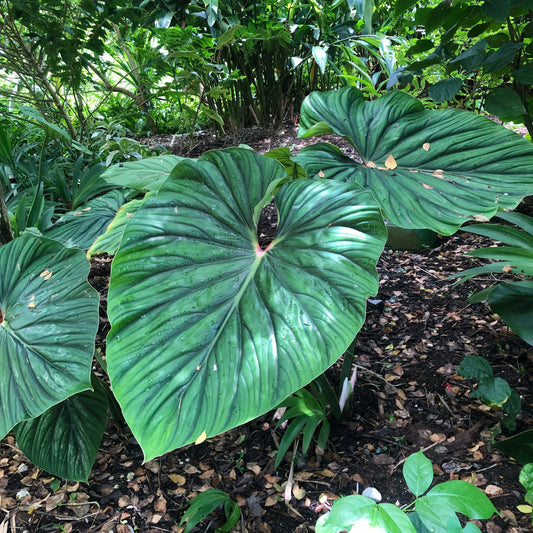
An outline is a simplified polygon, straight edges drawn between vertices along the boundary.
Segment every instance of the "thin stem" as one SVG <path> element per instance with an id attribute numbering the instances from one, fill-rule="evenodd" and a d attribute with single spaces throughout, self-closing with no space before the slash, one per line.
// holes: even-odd
<path id="1" fill-rule="evenodd" d="M 0 246 L 9 242 L 14 238 L 10 224 L 8 212 L 2 187 L 0 185 Z"/>

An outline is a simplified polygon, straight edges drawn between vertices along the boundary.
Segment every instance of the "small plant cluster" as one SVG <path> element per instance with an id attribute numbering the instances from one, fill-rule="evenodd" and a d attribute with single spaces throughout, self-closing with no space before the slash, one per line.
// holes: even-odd
<path id="1" fill-rule="evenodd" d="M 317 378 L 347 350 L 364 321 L 366 298 L 377 291 L 376 263 L 386 241 L 384 217 L 401 227 L 427 228 L 449 235 L 472 217 L 491 217 L 500 208 L 512 209 L 532 187 L 533 149 L 526 140 L 485 118 L 457 110 L 426 110 L 417 100 L 399 91 L 368 102 L 361 92 L 351 87 L 309 95 L 302 106 L 300 136 L 335 133 L 347 139 L 360 154 L 362 162 L 349 158 L 333 146 L 322 142 L 305 148 L 285 165 L 244 147 L 210 151 L 197 160 L 165 155 L 110 166 L 97 181 L 113 189 L 78 206 L 41 234 L 36 229 L 21 234 L 0 248 L 0 266 L 7 275 L 0 288 L 0 349 L 2 353 L 0 435 L 14 428 L 18 443 L 31 460 L 57 476 L 86 480 L 105 426 L 109 402 L 116 402 L 148 459 L 230 429 L 286 402 L 292 434 L 305 427 L 303 445 L 307 448 L 314 430 L 322 423 L 322 445 L 327 437 L 326 403 L 319 398 L 329 392 L 325 381 L 318 385 L 314 401 L 307 392 L 288 400 L 284 399 Z M 107 310 L 112 327 L 107 339 L 105 359 L 99 356 L 109 376 L 113 392 L 91 372 L 98 321 L 98 294 L 87 284 L 88 256 L 102 251 L 113 255 Z M 278 215 L 278 231 L 273 241 L 261 248 L 257 235 L 260 212 L 274 197 Z M 349 393 L 348 367 L 342 386 Z M 288 156 L 283 150 L 275 155 L 286 162 Z"/>
<path id="2" fill-rule="evenodd" d="M 478 356 L 466 356 L 461 363 L 457 370 L 460 375 L 468 379 L 479 379 L 477 387 L 470 395 L 471 398 L 479 398 L 489 406 L 496 406 L 502 408 L 503 414 L 502 424 L 506 428 L 512 430 L 516 429 L 516 422 L 515 417 L 520 412 L 521 402 L 519 394 L 513 389 L 509 385 L 507 381 L 499 377 L 494 377 L 492 368 L 490 364 L 485 358 Z"/>
<path id="3" fill-rule="evenodd" d="M 415 497 L 414 501 L 403 509 L 395 505 L 386 503 L 380 504 L 365 496 L 359 495 L 348 496 L 335 501 L 330 512 L 320 517 L 316 525 L 316 533 L 340 533 L 346 531 L 355 533 L 361 531 L 374 531 L 382 533 L 424 533 L 428 531 L 436 533 L 480 533 L 479 528 L 471 521 L 463 528 L 457 514 L 461 514 L 471 519 L 489 519 L 496 511 L 489 499 L 480 489 L 465 481 L 453 480 L 440 483 L 430 489 L 433 479 L 433 468 L 430 460 L 420 451 L 407 457 L 403 467 L 403 475 L 409 489 Z"/>
<path id="4" fill-rule="evenodd" d="M 406 458 L 403 468 L 403 475 L 408 488 L 415 497 L 413 502 L 402 508 L 397 505 L 386 503 L 378 503 L 369 497 L 362 495 L 354 495 L 343 497 L 335 501 L 330 511 L 320 516 L 316 524 L 316 533 L 368 532 L 385 533 L 480 533 L 479 528 L 472 522 L 468 522 L 463 529 L 458 515 L 463 515 L 471 519 L 487 519 L 497 512 L 492 503 L 482 490 L 466 481 L 453 480 L 440 483 L 431 488 L 434 476 L 431 461 L 420 451 Z M 186 524 L 186 533 L 218 507 L 223 506 L 226 523 L 215 531 L 230 531 L 240 517 L 237 504 L 225 493 L 217 489 L 210 489 L 194 497 L 180 524 Z M 521 474 L 521 481 L 526 479 L 531 488 L 531 468 Z"/>

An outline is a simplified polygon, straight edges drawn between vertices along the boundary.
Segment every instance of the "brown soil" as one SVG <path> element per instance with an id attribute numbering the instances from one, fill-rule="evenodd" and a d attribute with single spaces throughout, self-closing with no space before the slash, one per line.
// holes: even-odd
<path id="1" fill-rule="evenodd" d="M 484 238 L 460 232 L 436 248 L 414 253 L 386 250 L 379 261 L 380 291 L 368 306 L 366 323 L 358 336 L 356 351 L 357 378 L 347 415 L 339 422 L 333 421 L 327 450 L 294 457 L 291 498 L 287 503 L 283 495 L 290 475 L 290 457 L 274 470 L 274 453 L 282 436 L 274 412 L 198 445 L 191 445 L 144 464 L 140 448 L 127 429 L 110 421 L 88 484 L 63 482 L 54 488 L 54 477 L 32 465 L 19 451 L 11 434 L 0 443 L 0 533 L 14 532 L 181 532 L 179 523 L 188 501 L 200 492 L 213 487 L 226 491 L 240 506 L 243 517 L 233 531 L 287 533 L 312 531 L 318 515 L 328 510 L 335 499 L 374 486 L 381 494 L 384 501 L 404 505 L 412 501 L 402 477 L 402 463 L 408 455 L 423 448 L 434 464 L 435 482 L 464 478 L 484 490 L 502 515 L 477 523 L 484 533 L 530 531 L 531 518 L 520 512 L 524 491 L 518 480 L 520 466 L 494 448 L 493 441 L 501 438 L 501 412 L 469 397 L 476 384 L 457 375 L 457 367 L 465 355 L 485 356 L 498 376 L 507 380 L 523 398 L 516 431 L 533 428 L 533 348 L 514 335 L 486 304 L 468 305 L 468 295 L 495 280 L 478 280 L 454 288 L 444 277 L 472 265 L 463 253 L 488 242 Z M 248 143 L 261 152 L 284 145 L 298 149 L 303 142 L 295 139 L 294 127 L 276 132 L 258 129 L 247 130 L 238 137 L 219 140 L 204 135 L 176 154 L 196 156 L 206 149 Z M 105 337 L 109 328 L 104 309 L 111 257 L 95 258 L 90 280 L 102 296 L 102 316 L 97 344 L 105 351 Z M 213 531 L 221 525 L 223 514 L 219 509 L 193 531 Z M 340 372 L 341 360 L 326 373 L 335 385 Z M 172 138 L 151 140 L 168 146 Z M 264 215 L 274 221 L 273 211 Z"/>

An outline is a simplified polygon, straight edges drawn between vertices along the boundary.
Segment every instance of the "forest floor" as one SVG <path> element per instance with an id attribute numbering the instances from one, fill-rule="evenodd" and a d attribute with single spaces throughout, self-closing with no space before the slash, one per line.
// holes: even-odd
<path id="1" fill-rule="evenodd" d="M 484 533 L 515 533 L 531 530 L 531 518 L 516 507 L 524 503 L 524 491 L 518 480 L 520 466 L 495 448 L 493 442 L 511 434 L 501 427 L 501 411 L 470 397 L 477 384 L 458 375 L 457 367 L 466 355 L 482 355 L 492 364 L 494 375 L 506 379 L 522 398 L 522 409 L 517 420 L 517 431 L 533 428 L 533 348 L 514 335 L 485 303 L 469 305 L 467 296 L 495 281 L 488 278 L 455 286 L 444 277 L 472 266 L 472 259 L 463 256 L 466 251 L 491 243 L 486 239 L 461 231 L 432 248 L 411 253 L 386 249 L 379 262 L 380 290 L 368 305 L 367 320 L 357 339 L 355 355 L 357 378 L 347 415 L 339 422 L 333 421 L 328 447 L 322 454 L 313 453 L 295 458 L 291 486 L 286 490 L 291 468 L 288 456 L 275 471 L 275 453 L 284 429 L 276 427 L 276 412 L 270 412 L 249 423 L 197 445 L 191 445 L 144 464 L 140 448 L 127 429 L 110 421 L 88 483 L 62 481 L 33 466 L 18 449 L 12 433 L 0 442 L 0 533 L 68 532 L 163 533 L 184 531 L 178 524 L 190 499 L 211 487 L 226 491 L 241 507 L 242 517 L 234 532 L 301 533 L 313 531 L 317 517 L 328 510 L 336 498 L 375 487 L 385 501 L 403 506 L 413 501 L 401 474 L 404 459 L 421 448 L 434 464 L 435 482 L 461 478 L 475 484 L 489 496 L 500 515 L 477 523 Z M 254 129 L 220 140 L 204 135 L 182 145 L 182 137 L 163 137 L 152 140 L 182 155 L 197 157 L 206 149 L 249 143 L 260 153 L 284 145 L 297 150 L 303 142 L 295 138 L 295 127 L 277 131 Z M 103 314 L 97 343 L 105 354 L 105 336 L 109 328 L 104 313 L 111 257 L 95 258 L 89 280 L 101 294 Z M 214 531 L 224 516 L 218 510 L 193 531 Z M 338 386 L 341 360 L 326 373 L 331 382 Z"/>

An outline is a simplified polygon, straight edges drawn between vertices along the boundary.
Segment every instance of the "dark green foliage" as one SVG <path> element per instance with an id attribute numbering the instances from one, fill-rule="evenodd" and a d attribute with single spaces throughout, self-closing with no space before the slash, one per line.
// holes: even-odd
<path id="1" fill-rule="evenodd" d="M 486 0 L 481 3 L 476 0 L 444 2 L 428 1 L 402 16 L 403 24 L 415 23 L 423 27 L 423 35 L 413 35 L 413 44 L 406 52 L 406 58 L 410 63 L 401 73 L 401 81 L 405 83 L 414 80 L 405 75 L 423 76 L 430 85 L 427 95 L 437 103 L 454 102 L 472 110 L 483 109 L 505 121 L 512 121 L 525 124 L 531 136 L 533 132 L 531 117 L 533 94 L 531 87 L 531 63 L 533 59 L 533 49 L 530 44 L 533 7 L 530 2 L 504 0 Z M 400 19 L 399 7 L 411 2 L 396 1 L 397 14 Z M 390 87 L 399 79 L 396 75 L 390 82 Z"/>

